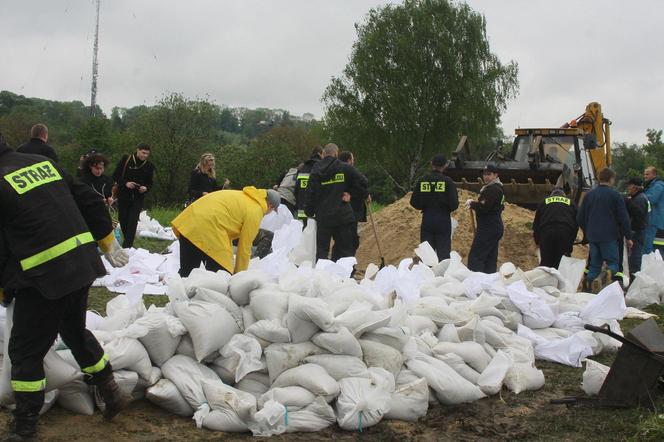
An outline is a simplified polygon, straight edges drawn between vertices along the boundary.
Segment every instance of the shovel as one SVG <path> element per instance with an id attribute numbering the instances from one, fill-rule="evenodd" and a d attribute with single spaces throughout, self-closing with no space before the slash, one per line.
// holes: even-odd
<path id="1" fill-rule="evenodd" d="M 375 226 L 374 220 L 373 217 L 372 212 L 368 203 L 368 202 L 365 201 L 365 206 L 366 206 L 372 228 L 376 241 L 376 242 L 380 257 L 380 264 L 379 269 L 381 269 L 385 267 L 385 259 L 381 248 L 380 243 Z"/>

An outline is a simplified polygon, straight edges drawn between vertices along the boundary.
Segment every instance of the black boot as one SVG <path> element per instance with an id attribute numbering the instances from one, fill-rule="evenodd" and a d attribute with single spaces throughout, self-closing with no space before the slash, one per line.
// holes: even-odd
<path id="1" fill-rule="evenodd" d="M 112 374 L 95 383 L 96 396 L 102 400 L 104 404 L 102 412 L 103 415 L 106 420 L 111 420 L 123 409 L 131 402 L 131 396 L 122 391 L 115 380 Z"/>
<path id="2" fill-rule="evenodd" d="M 37 430 L 37 424 L 39 416 L 37 413 L 33 415 L 15 416 L 11 425 L 11 429 L 7 437 L 2 440 L 6 441 L 32 441 L 36 440 L 35 438 Z"/>

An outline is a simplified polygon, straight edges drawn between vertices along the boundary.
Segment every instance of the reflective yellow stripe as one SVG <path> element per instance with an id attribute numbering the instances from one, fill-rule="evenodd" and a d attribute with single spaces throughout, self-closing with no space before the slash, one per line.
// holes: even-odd
<path id="1" fill-rule="evenodd" d="M 654 245 L 664 245 L 664 239 L 662 239 L 656 238 L 653 242 Z"/>
<path id="2" fill-rule="evenodd" d="M 337 173 L 333 179 L 321 183 L 321 185 L 328 185 L 332 184 L 341 183 L 345 181 L 345 174 L 343 173 Z"/>
<path id="3" fill-rule="evenodd" d="M 436 192 L 445 192 L 445 182 L 443 181 L 434 182 L 421 182 L 420 185 L 420 192 L 425 192 L 423 193 L 431 192 L 433 187 L 435 193 Z"/>
<path id="4" fill-rule="evenodd" d="M 305 211 L 300 209 L 300 210 L 297 211 L 297 214 L 298 218 L 306 218 L 306 214 Z"/>
<path id="5" fill-rule="evenodd" d="M 62 177 L 49 161 L 44 161 L 15 171 L 4 176 L 5 179 L 16 192 L 20 195 L 25 193 L 35 188 L 48 183 L 62 179 Z"/>
<path id="6" fill-rule="evenodd" d="M 621 272 L 618 272 L 614 275 L 617 277 L 622 277 L 625 275 Z"/>
<path id="7" fill-rule="evenodd" d="M 299 186 L 301 189 L 305 189 L 307 186 L 309 178 L 310 175 L 307 173 L 302 173 L 297 176 L 297 180 L 299 181 Z"/>
<path id="8" fill-rule="evenodd" d="M 44 390 L 46 386 L 46 378 L 36 381 L 21 381 L 11 380 L 11 386 L 14 392 L 38 392 Z"/>
<path id="9" fill-rule="evenodd" d="M 24 271 L 26 271 L 60 256 L 86 243 L 94 242 L 94 238 L 90 232 L 86 232 L 70 238 L 56 245 L 20 261 L 21 267 Z"/>
<path id="10" fill-rule="evenodd" d="M 109 360 L 109 357 L 104 353 L 102 357 L 97 363 L 93 365 L 88 367 L 82 368 L 82 372 L 88 374 L 94 374 L 99 372 L 103 370 L 106 366 Z"/>
<path id="11" fill-rule="evenodd" d="M 569 205 L 571 204 L 571 200 L 568 198 L 560 196 L 553 196 L 545 199 L 545 204 L 548 205 L 548 204 L 557 202 Z"/>
<path id="12" fill-rule="evenodd" d="M 420 192 L 426 193 L 431 191 L 431 187 L 429 182 L 421 182 L 420 185 Z"/>
<path id="13" fill-rule="evenodd" d="M 445 192 L 445 182 L 443 181 L 441 182 L 437 182 L 435 183 L 434 192 Z"/>

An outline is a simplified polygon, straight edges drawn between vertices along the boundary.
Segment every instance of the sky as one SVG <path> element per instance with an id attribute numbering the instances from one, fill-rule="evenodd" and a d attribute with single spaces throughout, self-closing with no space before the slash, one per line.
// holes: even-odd
<path id="1" fill-rule="evenodd" d="M 189 97 L 202 97 L 230 107 L 261 107 L 286 109 L 296 116 L 310 111 L 319 119 L 324 113 L 321 97 L 332 76 L 339 76 L 347 62 L 356 36 L 354 24 L 363 22 L 369 9 L 389 3 L 376 0 L 193 0 L 185 2 L 149 0 L 101 0 L 97 103 L 108 113 L 115 106 L 153 105 L 165 93 L 179 92 Z M 514 59 L 519 65 L 520 94 L 510 102 L 501 120 L 505 134 L 512 134 L 515 127 L 556 127 L 582 114 L 588 102 L 601 102 L 605 116 L 612 121 L 612 141 L 644 144 L 646 128 L 664 129 L 664 31 L 664 4 L 657 0 L 572 0 L 467 0 L 468 5 L 486 16 L 487 34 L 493 51 L 504 64 Z M 0 89 L 32 97 L 89 103 L 95 16 L 95 0 L 0 0 L 0 53 L 4 58 L 0 70 Z"/>

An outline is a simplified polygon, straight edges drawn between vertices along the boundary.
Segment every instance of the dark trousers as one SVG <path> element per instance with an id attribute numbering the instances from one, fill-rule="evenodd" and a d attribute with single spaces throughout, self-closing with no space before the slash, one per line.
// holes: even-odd
<path id="1" fill-rule="evenodd" d="M 351 223 L 333 227 L 317 225 L 316 240 L 317 246 L 316 259 L 328 259 L 330 248 L 330 241 L 334 239 L 334 244 L 331 260 L 336 261 L 340 258 L 354 256 L 354 238 L 353 229 L 356 223 Z"/>
<path id="2" fill-rule="evenodd" d="M 641 270 L 641 265 L 643 252 L 645 241 L 645 230 L 638 231 L 633 231 L 633 245 L 630 251 L 628 259 L 629 259 L 629 266 L 630 276 L 633 280 L 635 273 Z"/>
<path id="3" fill-rule="evenodd" d="M 558 268 L 561 260 L 562 256 L 571 256 L 573 245 L 575 238 L 574 232 L 569 228 L 565 226 L 552 226 L 542 230 L 539 243 L 541 259 L 539 265 L 549 267 Z"/>
<path id="4" fill-rule="evenodd" d="M 142 209 L 144 200 L 142 197 L 138 198 L 129 197 L 120 197 L 118 200 L 118 220 L 121 226 L 124 239 L 121 247 L 126 248 L 133 247 L 139 216 Z"/>
<path id="5" fill-rule="evenodd" d="M 427 241 L 436 252 L 439 261 L 450 258 L 451 246 L 451 231 L 435 231 L 427 229 L 423 226 L 421 226 L 420 235 L 420 242 Z"/>
<path id="6" fill-rule="evenodd" d="M 16 294 L 11 334 L 8 346 L 9 355 L 12 365 L 11 374 L 12 386 L 15 392 L 16 404 L 15 416 L 19 418 L 37 415 L 43 405 L 44 397 L 44 389 L 38 387 L 39 382 L 45 379 L 43 360 L 59 333 L 64 342 L 71 350 L 82 371 L 90 376 L 86 381 L 93 384 L 112 375 L 110 364 L 106 362 L 102 348 L 92 333 L 85 328 L 88 293 L 88 287 L 84 287 L 61 298 L 53 300 L 44 298 L 36 289 L 23 289 Z"/>
<path id="7" fill-rule="evenodd" d="M 495 273 L 497 270 L 497 263 L 499 243 L 503 233 L 502 223 L 488 228 L 482 226 L 478 226 L 476 234 L 472 243 L 468 258 L 468 267 L 471 271 L 489 273 Z"/>
<path id="8" fill-rule="evenodd" d="M 215 272 L 219 270 L 227 270 L 212 258 L 206 254 L 185 237 L 181 235 L 179 239 L 180 253 L 180 268 L 178 273 L 183 277 L 187 277 L 194 268 L 198 268 L 202 262 L 207 270 Z"/>
<path id="9" fill-rule="evenodd" d="M 618 239 L 613 241 L 599 242 L 591 242 L 589 246 L 590 248 L 590 260 L 588 265 L 589 269 L 586 278 L 588 282 L 592 282 L 601 272 L 603 263 L 606 262 L 608 269 L 611 270 L 613 277 L 620 271 L 619 264 L 620 260 L 619 256 L 621 252 L 619 249 L 619 243 Z"/>
<path id="10" fill-rule="evenodd" d="M 351 228 L 351 230 L 353 237 L 353 255 L 351 256 L 354 256 L 359 248 L 360 243 L 360 239 L 358 231 L 358 222 L 354 222 Z"/>

